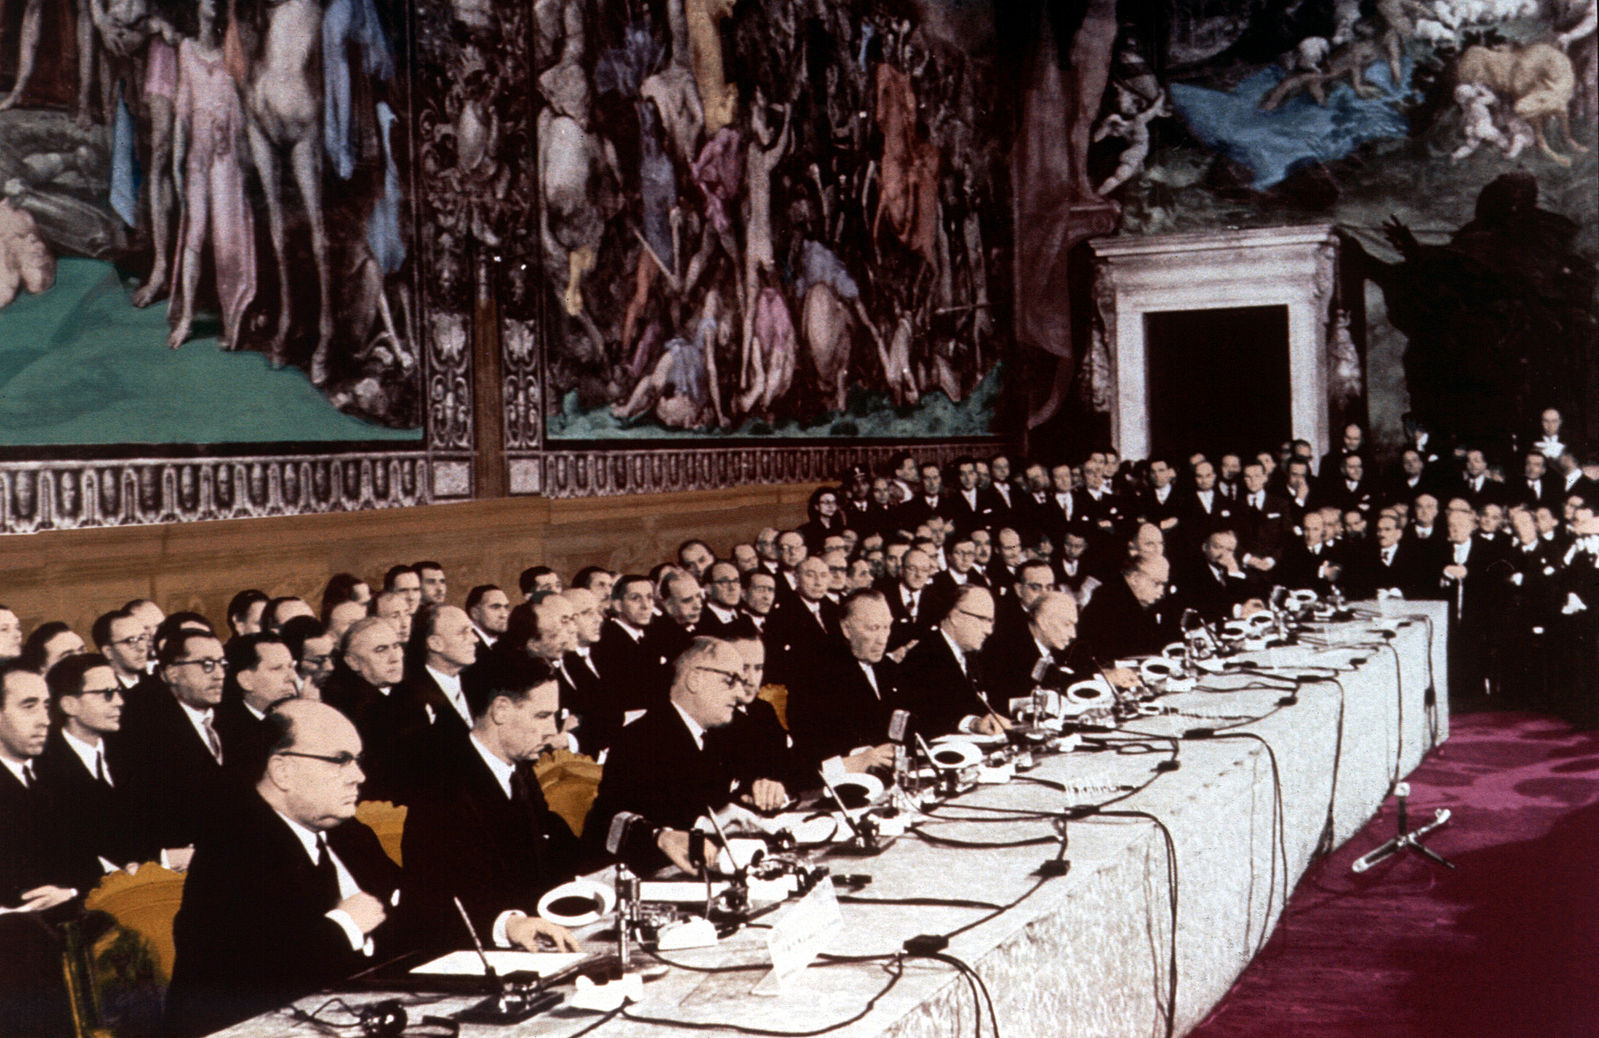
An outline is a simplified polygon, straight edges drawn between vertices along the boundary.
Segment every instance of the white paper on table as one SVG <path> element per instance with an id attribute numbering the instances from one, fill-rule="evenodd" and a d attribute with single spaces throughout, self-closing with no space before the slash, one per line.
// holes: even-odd
<path id="1" fill-rule="evenodd" d="M 579 953 L 533 952 L 510 950 L 490 950 L 485 953 L 497 974 L 503 975 L 518 971 L 535 972 L 547 978 L 584 960 L 589 955 Z M 413 968 L 410 972 L 416 974 L 458 976 L 484 976 L 483 963 L 476 951 L 455 951 Z"/>
<path id="2" fill-rule="evenodd" d="M 703 903 L 707 897 L 707 886 L 703 881 L 690 880 L 686 881 L 645 881 L 640 884 L 640 900 L 646 902 L 689 903 Z M 713 880 L 710 886 L 710 897 L 718 896 L 730 886 L 727 880 Z"/>

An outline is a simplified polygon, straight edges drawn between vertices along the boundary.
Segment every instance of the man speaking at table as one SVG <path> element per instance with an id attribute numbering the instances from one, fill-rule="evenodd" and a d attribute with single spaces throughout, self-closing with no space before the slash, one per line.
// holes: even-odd
<path id="1" fill-rule="evenodd" d="M 353 819 L 361 780 L 361 740 L 354 726 L 332 706 L 297 698 L 279 705 L 268 716 L 275 734 L 253 795 L 240 798 L 238 808 L 204 831 L 197 845 L 174 926 L 176 956 L 163 1034 L 180 1037 L 209 1033 L 331 985 L 376 962 L 374 942 L 389 938 L 384 923 L 396 895 L 400 870 L 385 855 L 373 831 Z"/>

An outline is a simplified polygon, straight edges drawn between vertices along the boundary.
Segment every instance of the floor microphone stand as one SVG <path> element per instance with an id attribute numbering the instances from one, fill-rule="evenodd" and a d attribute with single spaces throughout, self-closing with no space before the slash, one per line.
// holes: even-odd
<path id="1" fill-rule="evenodd" d="M 1451 811 L 1443 808 L 1436 809 L 1433 821 L 1413 831 L 1408 828 L 1407 800 L 1410 791 L 1408 783 L 1400 782 L 1396 786 L 1398 833 L 1395 837 L 1352 863 L 1352 871 L 1360 874 L 1378 863 L 1408 850 L 1454 870 L 1456 865 L 1429 848 L 1421 841 L 1429 834 L 1450 821 Z"/>

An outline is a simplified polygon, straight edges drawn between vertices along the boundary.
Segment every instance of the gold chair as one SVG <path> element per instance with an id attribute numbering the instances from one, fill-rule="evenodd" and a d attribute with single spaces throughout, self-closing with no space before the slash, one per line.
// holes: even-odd
<path id="1" fill-rule="evenodd" d="M 787 719 L 787 705 L 789 692 L 785 685 L 766 684 L 762 686 L 758 693 L 759 698 L 771 704 L 780 722 L 786 731 L 789 727 Z"/>
<path id="2" fill-rule="evenodd" d="M 175 956 L 173 922 L 181 904 L 185 878 L 183 874 L 171 871 L 155 863 L 144 863 L 134 876 L 120 870 L 107 875 L 85 901 L 85 910 L 103 912 L 117 924 L 95 943 L 94 962 L 102 969 L 107 966 L 107 956 L 126 957 L 132 949 L 149 955 L 155 980 L 163 986 L 169 981 Z"/>
<path id="3" fill-rule="evenodd" d="M 408 809 L 403 805 L 397 805 L 388 801 L 362 801 L 357 804 L 356 819 L 373 830 L 386 854 L 398 865 L 403 865 L 401 848 L 405 821 Z"/>
<path id="4" fill-rule="evenodd" d="M 556 750 L 542 758 L 536 763 L 534 771 L 547 804 L 553 812 L 565 820 L 575 835 L 581 836 L 587 815 L 598 790 L 603 768 L 590 757 L 574 754 L 567 750 Z"/>

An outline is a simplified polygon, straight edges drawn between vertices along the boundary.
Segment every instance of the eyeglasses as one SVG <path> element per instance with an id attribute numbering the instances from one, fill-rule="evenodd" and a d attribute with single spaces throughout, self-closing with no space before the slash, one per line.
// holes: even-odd
<path id="1" fill-rule="evenodd" d="M 362 767 L 366 759 L 364 754 L 352 754 L 344 751 L 334 755 L 322 755 L 290 750 L 281 750 L 276 752 L 274 756 L 283 756 L 298 757 L 320 761 L 334 765 L 342 770 L 351 766 Z"/>
<path id="2" fill-rule="evenodd" d="M 123 645 L 131 647 L 142 645 L 146 645 L 151 641 L 151 636 L 147 634 L 140 634 L 119 639 L 112 640 L 109 644 L 114 645 Z"/>
<path id="3" fill-rule="evenodd" d="M 961 608 L 956 611 L 975 620 L 984 625 L 991 626 L 995 624 L 995 618 L 991 616 L 980 614 Z"/>
<path id="4" fill-rule="evenodd" d="M 308 655 L 301 660 L 301 666 L 308 669 L 320 669 L 325 666 L 331 666 L 334 658 L 330 655 L 318 656 L 310 656 Z"/>
<path id="5" fill-rule="evenodd" d="M 695 670 L 708 672 L 720 676 L 727 690 L 735 689 L 744 683 L 745 679 L 742 674 L 705 666 L 696 666 Z"/>
<path id="6" fill-rule="evenodd" d="M 122 690 L 119 686 L 108 689 L 85 689 L 79 694 L 83 696 L 97 696 L 102 697 L 108 703 L 122 694 Z"/>
<path id="7" fill-rule="evenodd" d="M 208 675 L 220 670 L 225 673 L 229 669 L 229 665 L 226 659 L 206 658 L 207 659 L 175 660 L 168 666 L 198 665 L 204 673 Z"/>

